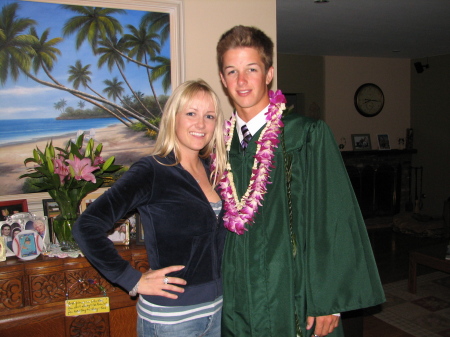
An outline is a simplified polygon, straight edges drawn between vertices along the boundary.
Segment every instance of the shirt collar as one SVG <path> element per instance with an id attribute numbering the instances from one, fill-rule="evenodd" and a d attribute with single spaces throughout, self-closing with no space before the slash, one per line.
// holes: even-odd
<path id="1" fill-rule="evenodd" d="M 266 113 L 268 110 L 269 105 L 265 107 L 265 108 L 249 121 L 246 123 L 239 117 L 237 113 L 236 114 L 236 127 L 238 134 L 240 142 L 242 141 L 243 137 L 242 133 L 241 128 L 245 123 L 252 136 L 256 134 L 266 123 Z"/>

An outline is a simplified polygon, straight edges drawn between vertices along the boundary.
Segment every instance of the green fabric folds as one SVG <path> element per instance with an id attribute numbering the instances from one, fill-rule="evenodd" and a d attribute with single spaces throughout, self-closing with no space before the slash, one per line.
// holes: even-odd
<path id="1" fill-rule="evenodd" d="M 244 235 L 238 235 L 228 232 L 223 262 L 224 299 L 222 336 L 251 336 L 296 337 L 295 314 L 299 317 L 303 337 L 310 336 L 313 330 L 305 331 L 305 320 L 307 316 L 319 316 L 343 312 L 376 305 L 385 300 L 367 233 L 354 193 L 332 133 L 324 122 L 313 120 L 294 114 L 283 117 L 286 151 L 283 155 L 281 143 L 275 152 L 274 167 L 270 175 L 270 183 L 262 204 L 259 208 L 253 225 L 247 226 L 248 230 Z M 230 149 L 230 160 L 239 197 L 247 190 L 259 132 L 253 138 L 245 152 L 241 150 L 236 132 Z M 284 159 L 287 154 L 292 160 L 291 198 L 292 202 L 292 226 L 297 245 L 295 259 L 292 250 Z M 344 336 L 340 327 L 329 337 Z"/>

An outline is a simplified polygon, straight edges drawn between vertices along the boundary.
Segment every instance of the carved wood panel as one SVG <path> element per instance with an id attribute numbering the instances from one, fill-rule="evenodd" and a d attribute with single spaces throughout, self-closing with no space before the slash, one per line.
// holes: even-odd
<path id="1" fill-rule="evenodd" d="M 9 279 L 0 279 L 0 312 L 6 312 L 9 310 L 22 308 L 24 305 L 24 297 L 22 283 L 22 278 L 13 278 Z"/>
<path id="2" fill-rule="evenodd" d="M 61 273 L 54 273 L 56 274 L 38 275 L 33 275 L 29 277 L 30 281 L 31 303 L 33 305 L 55 302 L 57 302 L 65 300 L 65 290 L 64 275 Z"/>
<path id="3" fill-rule="evenodd" d="M 97 284 L 104 288 L 109 296 L 116 291 L 115 287 L 104 279 L 100 275 L 95 269 L 91 268 L 84 268 L 86 269 L 66 271 L 66 276 L 69 299 L 101 296 L 102 292 L 97 285 Z"/>
<path id="4" fill-rule="evenodd" d="M 81 336 L 98 337 L 109 336 L 109 316 L 106 312 L 105 314 L 85 315 L 73 317 L 66 317 L 66 324 L 67 328 L 66 332 L 66 336 L 71 336 L 76 337 Z"/>
<path id="5" fill-rule="evenodd" d="M 96 271 L 85 258 L 70 258 L 62 259 L 39 256 L 36 260 L 22 261 L 15 258 L 9 258 L 4 262 L 0 262 L 0 336 L 22 336 L 24 331 L 31 330 L 30 335 L 37 337 L 59 336 L 64 337 L 78 336 L 109 337 L 133 337 L 136 330 L 136 300 L 131 299 L 124 290 L 111 284 Z M 110 300 L 111 312 L 98 314 L 66 317 L 64 303 L 67 291 L 70 299 L 96 297 L 104 295 L 99 286 L 105 289 Z M 139 270 L 144 272 L 149 269 L 144 247 L 122 247 L 118 247 L 121 256 Z"/>

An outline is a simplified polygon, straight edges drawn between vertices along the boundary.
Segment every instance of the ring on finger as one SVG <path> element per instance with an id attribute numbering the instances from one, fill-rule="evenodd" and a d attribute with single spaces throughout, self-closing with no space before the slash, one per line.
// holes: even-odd
<path id="1" fill-rule="evenodd" d="M 166 277 L 163 279 L 163 283 L 165 284 L 168 284 L 169 282 L 168 277 Z"/>

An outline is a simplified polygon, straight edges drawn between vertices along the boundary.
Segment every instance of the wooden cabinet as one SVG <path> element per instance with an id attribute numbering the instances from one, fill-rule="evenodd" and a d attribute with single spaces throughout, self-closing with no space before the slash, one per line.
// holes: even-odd
<path id="1" fill-rule="evenodd" d="M 95 270 L 85 258 L 52 258 L 40 255 L 37 259 L 29 261 L 23 261 L 16 258 L 9 258 L 5 261 L 0 263 L 0 336 L 5 337 L 31 336 L 36 337 L 103 336 L 120 337 L 125 336 L 130 337 L 136 335 L 136 299 L 131 298 L 126 291 L 109 283 Z M 66 293 L 70 299 L 98 297 L 103 295 L 98 286 L 88 286 L 81 280 L 95 282 L 105 288 L 110 302 L 110 313 L 105 313 L 65 317 L 65 311 Z M 149 269 L 144 246 L 117 246 L 120 255 L 137 269 L 143 272 Z"/>

